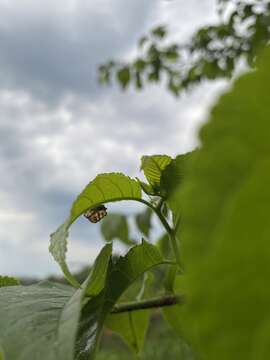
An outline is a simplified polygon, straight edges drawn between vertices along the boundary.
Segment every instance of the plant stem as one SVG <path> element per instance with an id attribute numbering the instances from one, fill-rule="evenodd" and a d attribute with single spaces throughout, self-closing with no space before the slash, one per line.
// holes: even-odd
<path id="1" fill-rule="evenodd" d="M 158 207 L 156 207 L 147 201 L 143 199 L 138 200 L 138 201 L 143 203 L 149 207 L 155 212 L 165 229 L 169 236 L 174 255 L 175 255 L 175 258 L 181 272 L 183 272 L 182 266 L 181 263 L 180 254 L 178 246 L 177 241 L 174 230 L 171 228 L 166 219 L 163 215 Z"/>
<path id="2" fill-rule="evenodd" d="M 157 308 L 176 305 L 177 304 L 183 304 L 185 299 L 183 295 L 166 295 L 166 296 L 155 298 L 139 301 L 133 302 L 129 302 L 117 304 L 114 307 L 111 312 L 111 314 L 115 314 L 120 313 L 141 310 L 148 309 Z"/>
<path id="3" fill-rule="evenodd" d="M 156 214 L 164 227 L 168 234 L 171 234 L 169 233 L 173 231 L 172 230 L 170 226 L 165 218 L 159 210 L 158 208 L 157 208 L 149 202 L 143 199 L 138 199 L 136 200 L 146 205 L 152 209 Z"/>

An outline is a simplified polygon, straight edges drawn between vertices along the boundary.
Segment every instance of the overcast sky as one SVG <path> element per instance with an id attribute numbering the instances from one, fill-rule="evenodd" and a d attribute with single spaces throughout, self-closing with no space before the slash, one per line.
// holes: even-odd
<path id="1" fill-rule="evenodd" d="M 161 87 L 149 87 L 141 93 L 129 91 L 124 93 L 116 86 L 108 88 L 100 87 L 97 82 L 97 65 L 109 59 L 126 57 L 135 50 L 137 39 L 156 24 L 167 23 L 174 39 L 180 40 L 187 39 L 198 26 L 216 21 L 215 0 L 60 0 L 0 0 L 0 274 L 42 276 L 59 271 L 48 252 L 49 235 L 66 217 L 73 200 L 86 184 L 100 172 L 120 171 L 133 176 L 139 176 L 139 160 L 142 154 L 166 153 L 174 156 L 192 149 L 196 146 L 196 128 L 206 118 L 207 110 L 224 83 L 206 84 L 176 100 Z M 79 265 L 93 260 L 102 244 L 98 225 L 91 226 L 85 221 L 79 220 L 72 230 L 69 254 L 71 265 Z"/>

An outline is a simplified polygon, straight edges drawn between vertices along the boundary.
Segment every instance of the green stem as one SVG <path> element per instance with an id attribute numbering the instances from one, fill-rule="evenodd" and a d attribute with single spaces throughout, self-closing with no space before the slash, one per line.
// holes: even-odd
<path id="1" fill-rule="evenodd" d="M 181 272 L 183 271 L 182 268 L 181 262 L 179 249 L 178 246 L 177 241 L 174 230 L 171 228 L 166 219 L 161 212 L 159 208 L 156 207 L 147 201 L 143 199 L 138 199 L 138 201 L 146 205 L 152 209 L 156 214 L 163 225 L 170 239 L 171 244 L 175 258 Z"/>
<path id="2" fill-rule="evenodd" d="M 150 309 L 163 307 L 176 305 L 177 304 L 183 304 L 185 300 L 184 295 L 178 295 L 175 294 L 171 295 L 167 295 L 160 297 L 134 302 L 135 301 L 117 304 L 114 307 L 111 312 L 111 314 L 115 314 L 120 313 L 141 310 Z"/>
<path id="3" fill-rule="evenodd" d="M 173 231 L 172 230 L 170 226 L 165 218 L 159 210 L 154 205 L 147 201 L 143 199 L 135 199 L 138 201 L 146 205 L 152 209 L 156 214 L 163 225 L 168 234 L 169 234 Z"/>

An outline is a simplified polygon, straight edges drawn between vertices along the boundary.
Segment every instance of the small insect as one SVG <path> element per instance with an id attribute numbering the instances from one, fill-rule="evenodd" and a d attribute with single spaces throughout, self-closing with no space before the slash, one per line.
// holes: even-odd
<path id="1" fill-rule="evenodd" d="M 103 205 L 101 205 L 94 208 L 90 209 L 84 213 L 84 215 L 90 222 L 95 223 L 99 222 L 102 219 L 107 215 L 107 208 Z"/>

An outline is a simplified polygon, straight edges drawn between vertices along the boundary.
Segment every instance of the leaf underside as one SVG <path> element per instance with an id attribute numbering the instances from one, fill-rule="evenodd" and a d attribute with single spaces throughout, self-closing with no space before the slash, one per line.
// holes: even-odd
<path id="1" fill-rule="evenodd" d="M 90 274 L 80 289 L 76 290 L 69 286 L 50 282 L 44 282 L 29 286 L 15 286 L 5 287 L 0 289 L 0 348 L 6 356 L 6 360 L 12 359 L 21 360 L 74 360 L 76 339 L 79 323 L 81 310 L 83 306 L 86 292 L 93 296 L 98 294 L 104 286 L 104 277 L 100 276 L 106 271 L 112 251 L 112 244 L 107 244 L 101 251 L 97 258 Z"/>

